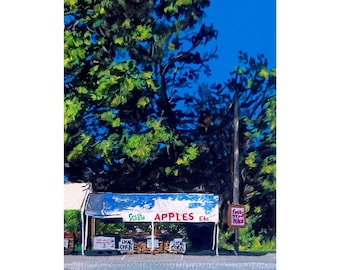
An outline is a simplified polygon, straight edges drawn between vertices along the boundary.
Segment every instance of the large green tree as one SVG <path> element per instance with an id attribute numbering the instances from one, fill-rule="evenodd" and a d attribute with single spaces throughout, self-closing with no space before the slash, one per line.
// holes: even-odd
<path id="1" fill-rule="evenodd" d="M 64 0 L 65 12 L 64 52 L 65 80 L 64 118 L 65 122 L 65 173 L 70 181 L 92 181 L 95 190 L 135 191 L 142 190 L 169 190 L 177 184 L 171 182 L 171 177 L 166 181 L 161 180 L 160 175 L 171 175 L 175 177 L 178 171 L 178 166 L 187 166 L 198 156 L 198 147 L 191 139 L 177 129 L 181 111 L 176 111 L 173 98 L 176 92 L 198 78 L 200 72 L 210 73 L 206 64 L 211 54 L 201 55 L 197 48 L 218 35 L 213 27 L 202 24 L 204 9 L 210 5 L 208 0 L 146 0 Z"/>
<path id="2" fill-rule="evenodd" d="M 180 170 L 179 175 L 187 178 L 198 191 L 218 193 L 221 197 L 221 215 L 222 227 L 226 230 L 226 220 L 225 216 L 228 203 L 233 203 L 234 159 L 234 140 L 235 94 L 238 98 L 239 138 L 238 150 L 239 154 L 239 202 L 249 206 L 249 212 L 252 228 L 257 233 L 263 228 L 267 229 L 268 233 L 273 233 L 275 229 L 276 153 L 276 75 L 275 68 L 270 68 L 264 56 L 260 55 L 256 58 L 250 57 L 245 53 L 241 52 L 239 56 L 240 64 L 231 74 L 227 82 L 219 84 L 201 84 L 196 95 L 188 95 L 182 98 L 187 105 L 187 115 L 192 115 L 191 119 L 193 124 L 190 133 L 195 139 L 199 148 L 199 155 L 188 167 Z"/>

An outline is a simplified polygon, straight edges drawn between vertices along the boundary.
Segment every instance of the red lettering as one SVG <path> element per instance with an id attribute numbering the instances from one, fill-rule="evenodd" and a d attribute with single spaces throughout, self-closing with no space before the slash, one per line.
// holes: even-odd
<path id="1" fill-rule="evenodd" d="M 154 219 L 156 221 L 163 221 L 168 219 L 170 221 L 176 220 L 177 221 L 189 221 L 194 220 L 194 213 L 182 213 L 184 214 L 178 213 L 171 212 L 167 213 L 161 213 L 163 214 L 157 213 Z M 208 218 L 204 216 L 200 216 L 199 219 L 201 221 L 208 221 Z"/>
<path id="2" fill-rule="evenodd" d="M 171 212 L 169 214 L 169 219 L 171 222 L 171 219 L 175 217 L 175 214 Z"/>
<path id="3" fill-rule="evenodd" d="M 209 221 L 209 218 L 204 216 L 199 216 L 199 221 L 204 221 L 205 222 Z"/>
<path id="4" fill-rule="evenodd" d="M 243 209 L 237 209 L 233 208 L 232 210 L 232 214 L 235 215 L 244 215 L 243 211 L 241 210 Z"/>
<path id="5" fill-rule="evenodd" d="M 245 224 L 245 221 L 243 217 L 242 216 L 234 215 L 232 217 L 232 223 L 235 224 L 241 224 L 241 225 Z"/>

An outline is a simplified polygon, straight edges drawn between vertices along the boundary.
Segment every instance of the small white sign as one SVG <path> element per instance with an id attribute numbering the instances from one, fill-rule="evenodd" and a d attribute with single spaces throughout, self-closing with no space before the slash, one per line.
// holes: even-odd
<path id="1" fill-rule="evenodd" d="M 111 237 L 97 236 L 98 237 L 94 237 L 93 248 L 95 250 L 114 250 L 115 248 L 115 237 Z"/>
<path id="2" fill-rule="evenodd" d="M 151 239 L 147 239 L 147 248 L 152 248 L 152 240 Z M 159 248 L 159 240 L 158 239 L 154 239 L 154 248 Z"/>
<path id="3" fill-rule="evenodd" d="M 129 238 L 131 239 L 121 239 L 119 242 L 119 250 L 122 251 L 130 251 L 134 249 L 134 243 L 133 239 Z"/>
<path id="4" fill-rule="evenodd" d="M 246 227 L 246 213 L 245 206 L 243 205 L 229 205 L 228 208 L 227 219 L 228 227 L 232 229 L 242 228 Z"/>
<path id="5" fill-rule="evenodd" d="M 170 241 L 170 250 L 172 251 L 181 252 L 185 252 L 186 250 L 186 244 L 183 240 L 182 238 L 176 238 L 172 241 Z"/>
<path id="6" fill-rule="evenodd" d="M 68 239 L 64 239 L 64 248 L 68 248 L 69 244 L 69 240 Z"/>
<path id="7" fill-rule="evenodd" d="M 231 225 L 234 226 L 245 226 L 245 209 L 242 207 L 234 207 L 232 208 L 231 209 Z"/>

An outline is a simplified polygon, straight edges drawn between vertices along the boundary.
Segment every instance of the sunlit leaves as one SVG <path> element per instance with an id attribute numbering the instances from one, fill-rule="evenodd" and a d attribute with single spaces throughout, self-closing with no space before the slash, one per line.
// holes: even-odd
<path id="1" fill-rule="evenodd" d="M 274 131 L 276 127 L 276 97 L 273 97 L 268 100 L 269 101 L 265 104 L 266 108 L 266 118 L 265 120 L 268 125 L 269 125 L 269 129 L 272 131 Z"/>
<path id="2" fill-rule="evenodd" d="M 262 77 L 267 80 L 269 79 L 269 71 L 264 67 L 262 67 L 258 75 L 261 77 Z"/>
<path id="3" fill-rule="evenodd" d="M 245 71 L 245 67 L 235 67 L 235 69 L 236 73 L 242 75 Z"/>
<path id="4" fill-rule="evenodd" d="M 154 150 L 155 146 L 149 144 L 149 140 L 148 136 L 144 134 L 140 135 L 136 134 L 134 134 L 129 138 L 128 138 L 127 142 L 123 147 L 123 151 L 124 153 L 135 161 L 142 162 L 147 160 L 150 159 L 150 155 L 152 150 Z"/>
<path id="5" fill-rule="evenodd" d="M 88 146 L 88 144 L 91 140 L 92 137 L 90 135 L 83 133 L 79 136 L 80 142 L 68 153 L 67 157 L 67 161 L 70 161 L 77 158 L 83 154 L 84 148 Z"/>
<path id="6" fill-rule="evenodd" d="M 171 43 L 169 43 L 168 48 L 170 50 L 175 50 L 176 49 L 175 44 Z"/>
<path id="7" fill-rule="evenodd" d="M 144 96 L 142 97 L 138 100 L 137 105 L 138 108 L 142 108 L 144 107 L 150 103 L 150 99 L 147 97 Z"/>
<path id="8" fill-rule="evenodd" d="M 66 126 L 76 120 L 77 115 L 78 117 L 78 113 L 82 108 L 83 102 L 79 100 L 76 96 L 72 96 L 74 97 L 65 100 L 64 105 L 64 125 Z"/>
<path id="9" fill-rule="evenodd" d="M 88 92 L 88 90 L 84 87 L 79 87 L 75 89 L 77 90 L 79 94 L 87 94 Z"/>
<path id="10" fill-rule="evenodd" d="M 186 146 L 182 155 L 177 159 L 176 164 L 179 165 L 189 165 L 191 161 L 195 159 L 198 155 L 198 149 L 196 145 L 195 144 L 191 144 L 191 146 L 189 147 Z"/>
<path id="11" fill-rule="evenodd" d="M 130 91 L 134 89 L 134 85 L 132 81 L 132 78 L 127 77 L 126 76 L 123 80 L 122 84 L 120 86 L 123 91 L 125 90 L 129 92 Z"/>
<path id="12" fill-rule="evenodd" d="M 172 170 L 172 168 L 170 167 L 166 167 L 165 169 L 165 173 L 168 177 L 169 176 Z"/>
<path id="13" fill-rule="evenodd" d="M 179 6 L 188 5 L 192 5 L 192 0 L 176 0 L 176 3 L 175 4 Z"/>
<path id="14" fill-rule="evenodd" d="M 271 174 L 272 176 L 276 178 L 276 157 L 272 155 L 267 157 L 263 160 L 261 171 L 261 173 L 266 174 Z"/>
<path id="15" fill-rule="evenodd" d="M 165 7 L 164 10 L 165 13 L 168 13 L 173 14 L 178 13 L 178 6 L 176 4 L 172 3 L 170 5 Z"/>
<path id="16" fill-rule="evenodd" d="M 130 22 L 132 21 L 128 18 L 126 18 L 123 22 L 121 26 L 124 28 L 129 28 L 131 26 Z"/>
<path id="17" fill-rule="evenodd" d="M 160 144 L 169 144 L 171 139 L 172 139 L 171 134 L 167 131 L 166 127 L 162 126 L 160 121 L 151 117 L 146 123 L 146 126 L 149 130 L 140 134 L 135 134 L 127 135 L 126 142 L 123 146 L 122 150 L 125 154 L 133 160 L 138 162 L 142 162 L 155 159 L 155 154 L 151 154 L 160 147 Z"/>
<path id="18" fill-rule="evenodd" d="M 120 126 L 120 118 L 116 115 L 111 112 L 113 111 L 106 111 L 108 112 L 104 112 L 100 115 L 100 119 L 106 122 L 114 128 Z"/>
<path id="19" fill-rule="evenodd" d="M 143 79 L 151 79 L 153 74 L 153 72 L 147 71 L 141 71 L 141 73 L 140 73 Z"/>
<path id="20" fill-rule="evenodd" d="M 119 135 L 115 133 L 110 135 L 106 138 L 107 139 L 102 140 L 98 143 L 95 145 L 93 149 L 94 153 L 98 154 L 104 159 L 106 163 L 111 164 L 112 162 L 112 157 L 111 159 L 112 154 L 111 154 L 113 149 L 116 147 L 119 147 L 120 144 Z"/>
<path id="21" fill-rule="evenodd" d="M 151 30 L 152 30 L 150 26 L 146 25 L 137 25 L 136 29 L 135 30 L 132 34 L 132 38 L 139 41 L 143 41 L 147 39 L 150 39 L 152 36 Z"/>
<path id="22" fill-rule="evenodd" d="M 256 152 L 250 152 L 246 158 L 245 160 L 245 164 L 249 166 L 251 168 L 257 167 L 256 166 L 256 162 L 255 164 L 256 156 Z"/>
<path id="23" fill-rule="evenodd" d="M 78 0 L 64 0 L 65 5 L 70 5 L 68 6 L 74 7 L 78 2 Z"/>
<path id="24" fill-rule="evenodd" d="M 123 45 L 124 41 L 123 37 L 116 37 L 118 38 L 114 39 L 114 43 L 119 45 Z"/>

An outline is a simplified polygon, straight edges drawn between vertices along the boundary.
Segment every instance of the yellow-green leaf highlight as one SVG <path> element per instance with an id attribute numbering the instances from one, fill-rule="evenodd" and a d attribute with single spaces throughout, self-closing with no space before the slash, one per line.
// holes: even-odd
<path id="1" fill-rule="evenodd" d="M 269 79 L 269 71 L 265 68 L 263 67 L 260 71 L 258 75 L 261 77 L 262 77 L 267 80 Z"/>

